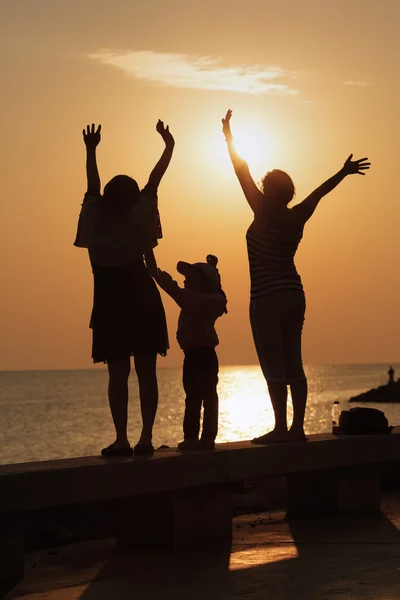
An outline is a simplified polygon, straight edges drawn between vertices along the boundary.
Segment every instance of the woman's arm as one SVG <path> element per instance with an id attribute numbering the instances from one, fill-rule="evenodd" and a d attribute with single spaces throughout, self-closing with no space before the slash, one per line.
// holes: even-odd
<path id="1" fill-rule="evenodd" d="M 88 124 L 85 131 L 83 128 L 83 137 L 86 148 L 86 163 L 87 185 L 87 195 L 99 196 L 101 187 L 100 178 L 97 165 L 96 154 L 96 148 L 101 139 L 101 125 L 98 126 L 96 131 L 93 123 L 90 128 Z"/>
<path id="2" fill-rule="evenodd" d="M 333 176 L 326 181 L 315 190 L 304 200 L 299 204 L 291 209 L 305 222 L 311 217 L 321 199 L 335 188 L 347 175 L 356 174 L 365 175 L 364 171 L 369 169 L 371 164 L 366 157 L 353 161 L 352 160 L 353 155 L 351 154 L 347 159 L 342 168 Z"/>
<path id="3" fill-rule="evenodd" d="M 226 114 L 225 118 L 222 119 L 223 131 L 227 144 L 228 151 L 237 177 L 247 200 L 254 213 L 255 213 L 260 209 L 264 202 L 264 196 L 255 183 L 250 173 L 247 162 L 239 155 L 235 148 L 230 127 L 230 120 L 233 112 L 229 109 Z"/>
<path id="4" fill-rule="evenodd" d="M 165 143 L 165 148 L 159 160 L 150 174 L 146 188 L 150 190 L 156 196 L 159 184 L 169 165 L 173 153 L 175 142 L 173 137 L 169 130 L 169 126 L 164 127 L 164 121 L 158 120 L 156 127 L 157 132 L 161 135 Z"/>

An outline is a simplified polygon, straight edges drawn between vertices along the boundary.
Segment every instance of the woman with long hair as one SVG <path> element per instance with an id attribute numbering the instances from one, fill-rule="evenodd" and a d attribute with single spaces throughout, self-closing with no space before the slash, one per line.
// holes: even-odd
<path id="1" fill-rule="evenodd" d="M 305 441 L 304 422 L 307 397 L 307 382 L 302 363 L 301 340 L 305 311 L 305 297 L 301 280 L 294 263 L 294 258 L 303 234 L 304 225 L 314 212 L 320 200 L 337 186 L 347 175 L 364 173 L 371 166 L 366 157 L 353 162 L 351 154 L 340 170 L 311 193 L 305 200 L 291 208 L 287 206 L 293 198 L 295 190 L 292 180 L 286 172 L 276 169 L 267 173 L 262 180 L 260 189 L 256 186 L 245 160 L 239 156 L 235 149 L 230 126 L 232 111 L 228 110 L 222 121 L 223 130 L 234 169 L 246 198 L 254 214 L 254 218 L 246 234 L 251 284 L 250 311 L 251 328 L 260 365 L 267 384 L 274 412 L 275 425 L 273 430 L 253 440 L 257 444 L 273 442 Z M 293 408 L 293 421 L 289 431 L 287 423 L 287 402 L 288 386 L 290 386 Z"/>
<path id="2" fill-rule="evenodd" d="M 169 129 L 159 120 L 156 129 L 164 141 L 165 148 L 160 159 L 152 171 L 145 187 L 141 190 L 135 180 L 126 175 L 117 175 L 106 184 L 102 195 L 96 156 L 96 148 L 100 141 L 101 126 L 89 126 L 82 131 L 86 150 L 86 168 L 88 185 L 81 211 L 75 245 L 81 247 L 88 248 L 94 279 L 94 299 L 90 325 L 93 334 L 92 351 L 93 361 L 107 363 L 109 376 L 108 394 L 110 407 L 116 433 L 116 440 L 102 451 L 102 455 L 109 457 L 137 454 L 151 454 L 154 450 L 152 443 L 152 431 L 158 404 L 158 391 L 156 371 L 157 354 L 165 356 L 169 346 L 165 314 L 160 295 L 152 276 L 157 270 L 153 249 L 162 235 L 158 210 L 157 193 L 158 187 L 172 157 L 174 141 Z M 142 419 L 142 430 L 139 441 L 132 450 L 127 434 L 128 400 L 128 379 L 131 367 L 130 356 L 134 356 L 134 365 L 138 380 Z"/>

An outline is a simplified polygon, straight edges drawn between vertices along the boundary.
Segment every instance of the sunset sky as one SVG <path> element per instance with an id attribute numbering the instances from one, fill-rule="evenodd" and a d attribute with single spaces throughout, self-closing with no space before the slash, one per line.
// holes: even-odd
<path id="1" fill-rule="evenodd" d="M 97 151 L 102 185 L 117 173 L 127 173 L 144 185 L 164 146 L 154 128 L 159 117 L 169 124 L 176 141 L 174 157 L 158 192 L 164 236 L 156 251 L 158 265 L 182 281 L 175 269 L 177 260 L 202 261 L 209 252 L 217 255 L 229 312 L 218 321 L 221 364 L 251 364 L 256 362 L 248 317 L 249 281 L 245 234 L 252 217 L 229 162 L 220 123 L 228 107 L 233 110 L 232 131 L 257 181 L 271 167 L 286 169 L 296 182 L 296 203 L 337 171 L 352 151 L 357 159 L 368 155 L 373 165 L 365 177 L 351 176 L 323 200 L 307 227 L 296 258 L 307 296 L 304 348 L 304 363 L 400 362 L 400 194 L 399 190 L 400 0 L 246 0 L 145 0 L 3 0 L 0 4 L 1 60 L 1 224 L 0 369 L 90 368 L 91 333 L 88 327 L 92 297 L 92 276 L 86 251 L 72 247 L 85 185 L 85 151 L 80 130 L 88 123 L 102 123 L 102 141 Z M 175 339 L 178 308 L 163 292 L 172 349 L 159 366 L 177 366 L 183 360 Z"/>

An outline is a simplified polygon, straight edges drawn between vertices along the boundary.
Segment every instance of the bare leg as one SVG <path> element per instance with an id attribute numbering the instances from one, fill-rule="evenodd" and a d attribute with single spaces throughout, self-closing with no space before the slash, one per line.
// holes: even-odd
<path id="1" fill-rule="evenodd" d="M 287 433 L 287 398 L 288 392 L 286 382 L 267 382 L 270 396 L 274 412 L 275 421 L 274 432 L 281 434 Z"/>
<path id="2" fill-rule="evenodd" d="M 308 389 L 307 384 L 307 380 L 305 377 L 304 379 L 300 379 L 290 384 L 293 407 L 293 422 L 289 432 L 290 438 L 294 441 L 302 441 L 306 439 L 304 431 L 304 421 Z"/>
<path id="3" fill-rule="evenodd" d="M 109 378 L 108 395 L 110 408 L 116 432 L 116 440 L 112 446 L 116 448 L 124 448 L 130 446 L 127 435 L 128 401 L 128 380 L 130 372 L 130 358 L 128 358 L 108 366 Z"/>
<path id="4" fill-rule="evenodd" d="M 254 439 L 253 443 L 263 443 L 287 441 L 287 387 L 285 379 L 285 365 L 282 341 L 282 329 L 277 308 L 274 303 L 270 306 L 271 299 L 267 297 L 251 301 L 250 310 L 250 317 L 253 336 L 258 357 L 263 374 L 267 383 L 275 418 L 275 425 L 273 430 L 264 435 Z"/>
<path id="5" fill-rule="evenodd" d="M 275 421 L 275 425 L 273 430 L 264 435 L 254 439 L 253 443 L 263 443 L 288 441 L 287 418 L 287 386 L 285 382 L 275 382 L 267 381 L 269 393 L 274 412 Z"/>
<path id="6" fill-rule="evenodd" d="M 141 406 L 142 422 L 143 426 L 139 442 L 141 444 L 150 444 L 152 439 L 152 431 L 157 410 L 158 404 L 158 388 L 156 370 L 157 355 L 155 353 L 152 357 L 134 357 L 135 369 L 138 377 L 140 401 Z"/>

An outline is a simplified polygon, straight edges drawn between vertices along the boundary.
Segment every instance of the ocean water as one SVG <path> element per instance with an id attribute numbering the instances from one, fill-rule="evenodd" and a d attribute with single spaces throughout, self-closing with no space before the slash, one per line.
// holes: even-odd
<path id="1" fill-rule="evenodd" d="M 107 398 L 107 370 L 102 368 L 93 370 L 0 372 L 0 464 L 25 462 L 99 454 L 100 450 L 115 439 Z M 221 366 L 219 380 L 220 424 L 217 442 L 250 439 L 265 432 L 273 426 L 273 413 L 264 379 L 258 366 Z M 387 382 L 388 365 L 359 365 L 323 365 L 306 367 L 309 384 L 309 394 L 305 424 L 306 433 L 328 432 L 331 427 L 331 409 L 334 400 L 339 400 L 345 409 L 356 405 L 346 402 L 352 395 Z M 162 444 L 174 446 L 182 439 L 182 424 L 184 404 L 184 395 L 181 382 L 181 370 L 161 368 L 158 372 L 159 390 L 159 407 L 154 430 L 154 443 L 156 447 Z M 141 421 L 137 386 L 134 371 L 130 377 L 129 432 L 131 444 L 136 443 L 140 432 Z M 382 404 L 377 407 L 384 411 L 392 425 L 400 425 L 400 404 Z M 393 365 L 396 370 L 395 379 L 400 375 L 400 365 Z M 289 420 L 292 413 L 289 401 Z"/>

